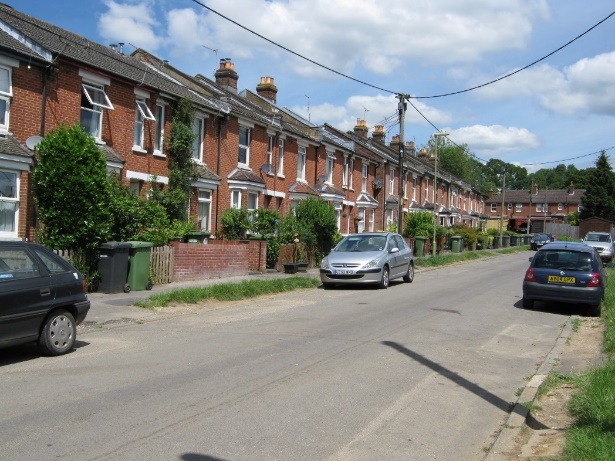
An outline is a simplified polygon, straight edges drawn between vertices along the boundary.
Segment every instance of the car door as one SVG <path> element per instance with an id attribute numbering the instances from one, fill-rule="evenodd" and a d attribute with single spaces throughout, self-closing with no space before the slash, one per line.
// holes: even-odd
<path id="1" fill-rule="evenodd" d="M 53 295 L 48 274 L 26 247 L 22 246 L 7 245 L 0 247 L 0 342 L 12 342 L 37 338 L 42 321 L 53 304 Z"/>
<path id="2" fill-rule="evenodd" d="M 405 275 L 411 258 L 409 247 L 400 235 L 395 235 L 395 240 L 396 240 L 399 251 L 397 255 L 398 268 L 399 270 L 398 274 L 401 276 Z"/>

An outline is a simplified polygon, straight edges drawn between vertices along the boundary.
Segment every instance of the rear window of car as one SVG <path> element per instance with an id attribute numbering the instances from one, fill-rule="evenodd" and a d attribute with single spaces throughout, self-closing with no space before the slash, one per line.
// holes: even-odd
<path id="1" fill-rule="evenodd" d="M 73 270 L 71 266 L 64 260 L 60 257 L 55 254 L 36 249 L 35 251 L 37 255 L 41 260 L 51 274 L 65 272 Z"/>
<path id="2" fill-rule="evenodd" d="M 533 262 L 535 268 L 560 269 L 567 270 L 590 271 L 592 270 L 592 258 L 588 253 L 568 250 L 551 250 L 547 251 L 541 251 L 536 254 Z"/>
<path id="3" fill-rule="evenodd" d="M 18 279 L 38 277 L 40 274 L 38 265 L 36 262 L 24 248 L 8 248 L 4 249 L 0 248 L 0 283 L 3 282 Z"/>

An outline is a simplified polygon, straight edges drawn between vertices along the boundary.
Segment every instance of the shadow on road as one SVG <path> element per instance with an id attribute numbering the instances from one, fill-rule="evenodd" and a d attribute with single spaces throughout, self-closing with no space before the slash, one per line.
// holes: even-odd
<path id="1" fill-rule="evenodd" d="M 396 342 L 384 341 L 381 343 L 392 348 L 418 362 L 476 395 L 504 412 L 509 413 L 515 411 L 519 414 L 521 414 L 513 402 L 509 402 L 503 399 L 474 383 L 460 376 L 456 373 L 441 365 L 430 360 L 422 355 L 410 350 Z"/>

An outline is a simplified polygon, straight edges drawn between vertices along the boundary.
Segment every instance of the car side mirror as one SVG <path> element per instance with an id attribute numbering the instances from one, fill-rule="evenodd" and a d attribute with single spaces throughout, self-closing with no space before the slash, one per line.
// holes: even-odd
<path id="1" fill-rule="evenodd" d="M 395 253 L 399 252 L 399 248 L 397 247 L 395 247 L 391 249 L 390 252 L 391 253 Z"/>
<path id="2" fill-rule="evenodd" d="M 532 256 L 530 257 L 529 258 L 529 262 L 531 263 L 532 262 L 534 257 Z"/>

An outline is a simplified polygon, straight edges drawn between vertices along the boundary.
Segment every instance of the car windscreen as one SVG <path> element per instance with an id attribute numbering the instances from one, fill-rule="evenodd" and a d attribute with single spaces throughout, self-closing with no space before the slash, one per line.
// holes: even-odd
<path id="1" fill-rule="evenodd" d="M 340 252 L 358 252 L 377 251 L 381 251 L 385 248 L 386 242 L 386 236 L 372 236 L 368 235 L 364 236 L 359 235 L 355 236 L 350 236 L 341 241 L 339 245 L 336 247 L 335 251 Z"/>
<path id="2" fill-rule="evenodd" d="M 572 270 L 583 271 L 591 271 L 592 269 L 591 256 L 587 253 L 563 249 L 561 250 L 547 250 L 538 252 L 534 258 L 533 264 L 534 268 L 543 269 Z"/>

